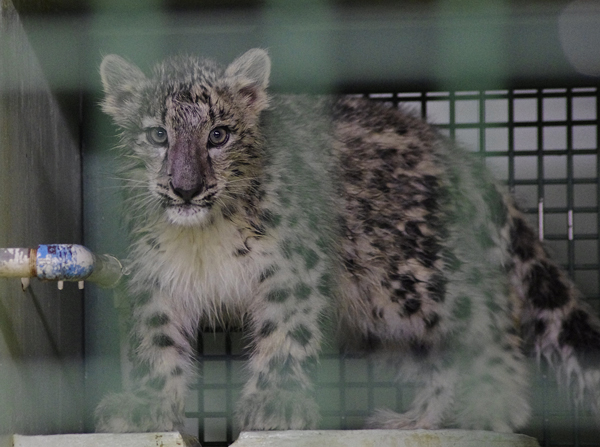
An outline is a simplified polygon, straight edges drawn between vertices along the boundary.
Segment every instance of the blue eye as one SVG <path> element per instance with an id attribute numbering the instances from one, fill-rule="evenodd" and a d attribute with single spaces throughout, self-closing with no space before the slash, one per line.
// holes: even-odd
<path id="1" fill-rule="evenodd" d="M 146 130 L 146 136 L 149 142 L 150 143 L 157 146 L 163 146 L 167 144 L 168 140 L 168 135 L 166 129 L 159 127 L 153 127 Z"/>
<path id="2" fill-rule="evenodd" d="M 211 146 L 219 146 L 223 145 L 228 141 L 229 135 L 229 130 L 224 127 L 217 127 L 212 129 L 209 134 L 208 141 Z"/>

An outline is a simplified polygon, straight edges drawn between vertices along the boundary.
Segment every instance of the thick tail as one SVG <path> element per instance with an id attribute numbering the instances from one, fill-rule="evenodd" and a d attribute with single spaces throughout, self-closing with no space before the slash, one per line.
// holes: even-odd
<path id="1" fill-rule="evenodd" d="M 550 258 L 543 245 L 517 209 L 509 202 L 508 207 L 510 216 L 506 230 L 513 262 L 511 270 L 511 281 L 520 299 L 518 314 L 526 349 L 532 352 L 540 359 L 545 359 L 556 372 L 560 384 L 575 391 L 576 400 L 600 415 L 600 320 L 589 306 L 581 301 L 579 293 L 564 271 Z"/>

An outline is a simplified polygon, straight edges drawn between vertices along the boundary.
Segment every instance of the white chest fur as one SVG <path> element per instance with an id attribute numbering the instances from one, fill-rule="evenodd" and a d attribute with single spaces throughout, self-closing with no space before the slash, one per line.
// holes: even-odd
<path id="1" fill-rule="evenodd" d="M 174 306 L 182 306 L 184 310 L 208 317 L 212 321 L 226 315 L 237 316 L 247 307 L 254 293 L 258 278 L 266 260 L 254 251 L 244 256 L 235 256 L 239 248 L 245 246 L 242 237 L 234 225 L 225 221 L 204 229 L 183 227 L 170 225 L 161 229 L 156 238 L 158 242 L 157 248 L 151 250 L 151 255 L 141 266 L 140 276 L 158 284 L 162 293 L 166 293 Z"/>

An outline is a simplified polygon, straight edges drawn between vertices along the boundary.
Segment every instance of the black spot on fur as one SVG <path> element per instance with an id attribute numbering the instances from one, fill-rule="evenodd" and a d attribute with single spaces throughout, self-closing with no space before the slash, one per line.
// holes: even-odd
<path id="1" fill-rule="evenodd" d="M 581 361 L 591 366 L 600 364 L 600 327 L 585 310 L 579 309 L 575 309 L 563 322 L 559 338 L 559 343 L 561 346 L 568 345 L 573 347 Z"/>
<path id="2" fill-rule="evenodd" d="M 480 269 L 476 268 L 472 268 L 469 272 L 467 276 L 467 279 L 470 284 L 475 285 L 479 285 L 483 282 L 484 276 Z"/>
<path id="3" fill-rule="evenodd" d="M 221 213 L 225 219 L 228 219 L 235 214 L 236 210 L 235 206 L 231 205 L 223 205 L 225 206 L 221 207 Z"/>
<path id="4" fill-rule="evenodd" d="M 174 346 L 175 343 L 173 339 L 169 336 L 165 334 L 157 334 L 159 335 L 155 335 L 152 341 L 155 346 L 163 348 Z"/>
<path id="5" fill-rule="evenodd" d="M 312 332 L 304 325 L 300 325 L 293 330 L 289 334 L 291 338 L 303 347 L 305 347 L 311 340 L 313 336 Z"/>
<path id="6" fill-rule="evenodd" d="M 285 208 L 289 208 L 291 204 L 291 199 L 287 196 L 280 192 L 280 198 L 279 200 L 281 205 Z"/>
<path id="7" fill-rule="evenodd" d="M 377 150 L 377 153 L 381 159 L 385 161 L 389 161 L 397 156 L 398 152 L 398 148 L 382 148 Z"/>
<path id="8" fill-rule="evenodd" d="M 271 321 L 266 321 L 262 326 L 259 332 L 259 336 L 265 338 L 269 336 L 277 329 L 277 325 L 275 322 Z"/>
<path id="9" fill-rule="evenodd" d="M 171 372 L 171 376 L 173 376 L 175 377 L 183 375 L 184 372 L 182 368 L 180 367 L 175 367 Z"/>
<path id="10" fill-rule="evenodd" d="M 332 279 L 331 275 L 329 273 L 325 273 L 320 277 L 317 288 L 320 293 L 325 296 L 327 296 L 331 293 Z"/>
<path id="11" fill-rule="evenodd" d="M 439 180 L 437 176 L 431 175 L 426 175 L 421 178 L 418 181 L 419 188 L 421 193 L 427 193 L 431 195 L 435 194 L 439 188 Z"/>
<path id="12" fill-rule="evenodd" d="M 428 356 L 430 351 L 430 346 L 426 343 L 421 340 L 411 340 L 410 345 L 410 350 L 413 355 L 418 358 L 422 359 Z"/>
<path id="13" fill-rule="evenodd" d="M 278 358 L 274 358 L 269 361 L 269 371 L 276 373 L 280 376 L 290 375 L 293 371 L 293 367 L 296 363 L 296 361 L 290 354 L 284 359 Z"/>
<path id="14" fill-rule="evenodd" d="M 384 313 L 383 309 L 377 307 L 373 307 L 371 310 L 371 314 L 374 320 L 382 319 L 384 315 Z"/>
<path id="15" fill-rule="evenodd" d="M 456 318 L 464 320 L 470 319 L 472 312 L 472 308 L 471 299 L 467 296 L 462 295 L 458 297 L 455 303 L 455 306 L 453 310 L 453 314 Z"/>
<path id="16" fill-rule="evenodd" d="M 166 382 L 166 378 L 164 377 L 155 377 L 151 379 L 147 382 L 147 383 L 149 387 L 156 391 L 161 391 L 164 389 Z"/>
<path id="17" fill-rule="evenodd" d="M 251 187 L 256 190 L 256 189 L 260 188 L 261 184 L 261 181 L 257 179 L 252 179 L 250 182 Z"/>
<path id="18" fill-rule="evenodd" d="M 274 265 L 270 266 L 262 272 L 261 273 L 259 277 L 259 282 L 261 283 L 263 282 L 274 275 L 279 269 L 279 267 Z"/>
<path id="19" fill-rule="evenodd" d="M 399 278 L 403 290 L 410 293 L 414 293 L 417 281 L 412 275 L 401 275 Z"/>
<path id="20" fill-rule="evenodd" d="M 275 302 L 282 303 L 290 296 L 290 290 L 288 289 L 276 289 L 269 292 L 266 297 L 267 301 L 271 302 Z"/>
<path id="21" fill-rule="evenodd" d="M 442 274 L 437 274 L 432 276 L 429 280 L 427 284 L 427 289 L 429 293 L 432 300 L 439 303 L 444 302 L 446 293 L 447 280 Z"/>
<path id="22" fill-rule="evenodd" d="M 310 295 L 312 291 L 311 287 L 309 286 L 304 283 L 298 283 L 294 289 L 294 296 L 300 300 L 306 300 Z"/>
<path id="23" fill-rule="evenodd" d="M 435 327 L 439 325 L 441 319 L 439 315 L 437 313 L 433 313 L 429 315 L 427 315 L 424 319 L 425 325 L 428 330 L 434 329 Z"/>
<path id="24" fill-rule="evenodd" d="M 161 249 L 161 245 L 157 238 L 156 238 L 153 237 L 148 239 L 148 243 L 152 248 L 153 250 L 160 251 Z"/>
<path id="25" fill-rule="evenodd" d="M 534 306 L 543 309 L 554 309 L 565 305 L 569 300 L 569 291 L 566 285 L 561 280 L 561 276 L 557 267 L 542 260 L 539 264 L 534 265 L 531 269 L 529 276 L 529 285 L 528 294 Z"/>
<path id="26" fill-rule="evenodd" d="M 286 259 L 290 259 L 292 255 L 293 250 L 292 247 L 292 242 L 288 239 L 284 239 L 281 243 L 280 247 L 283 254 Z"/>
<path id="27" fill-rule="evenodd" d="M 377 190 L 387 195 L 390 191 L 388 184 L 388 180 L 381 170 L 373 170 L 371 180 L 369 185 L 370 189 Z"/>
<path id="28" fill-rule="evenodd" d="M 259 216 L 263 224 L 268 227 L 273 228 L 277 227 L 281 222 L 282 217 L 281 216 L 281 215 L 276 214 L 269 210 L 263 210 Z"/>
<path id="29" fill-rule="evenodd" d="M 405 314 L 409 316 L 417 312 L 421 309 L 421 303 L 420 299 L 414 298 L 410 298 L 405 301 L 403 308 L 404 307 Z"/>
<path id="30" fill-rule="evenodd" d="M 481 247 L 485 249 L 488 249 L 496 245 L 489 231 L 485 225 L 481 225 L 476 231 L 474 236 Z"/>
<path id="31" fill-rule="evenodd" d="M 246 247 L 240 247 L 235 251 L 234 256 L 239 257 L 244 256 L 250 253 L 250 250 Z"/>
<path id="32" fill-rule="evenodd" d="M 439 257 L 438 253 L 441 251 L 441 247 L 435 238 L 431 237 L 421 239 L 421 249 L 417 256 L 422 265 L 430 269 Z"/>
<path id="33" fill-rule="evenodd" d="M 510 230 L 511 248 L 513 253 L 518 256 L 521 260 L 526 261 L 532 259 L 535 255 L 535 251 L 536 237 L 534 232 L 524 220 L 519 218 L 513 220 Z"/>
<path id="34" fill-rule="evenodd" d="M 534 324 L 534 331 L 536 336 L 540 336 L 544 334 L 546 330 L 547 326 L 547 325 L 545 321 L 541 319 L 537 319 Z"/>
<path id="35" fill-rule="evenodd" d="M 423 236 L 421 231 L 419 227 L 419 223 L 414 221 L 410 221 L 405 224 L 405 234 L 413 238 L 419 237 Z"/>
<path id="36" fill-rule="evenodd" d="M 305 261 L 305 265 L 307 270 L 310 270 L 316 266 L 319 260 L 319 256 L 318 255 L 314 250 L 310 249 L 302 249 L 301 253 Z"/>
<path id="37" fill-rule="evenodd" d="M 170 320 L 168 316 L 169 315 L 167 315 L 163 313 L 157 313 L 148 318 L 146 322 L 149 327 L 155 328 L 168 324 Z"/>
<path id="38" fill-rule="evenodd" d="M 455 254 L 448 250 L 446 250 L 440 253 L 446 267 L 451 271 L 457 271 L 461 269 L 464 263 L 461 261 L 459 259 Z"/>
<path id="39" fill-rule="evenodd" d="M 360 346 L 363 351 L 368 352 L 374 352 L 380 349 L 383 344 L 381 339 L 375 334 L 368 330 L 366 336 L 362 337 L 360 342 L 361 342 Z"/>
<path id="40" fill-rule="evenodd" d="M 343 174 L 345 179 L 350 183 L 357 183 L 362 181 L 363 177 L 363 173 L 361 170 L 353 169 L 348 168 L 344 170 Z"/>
<path id="41" fill-rule="evenodd" d="M 344 257 L 343 259 L 343 263 L 346 270 L 350 273 L 354 275 L 357 275 L 362 270 L 358 264 L 356 262 L 354 258 L 350 257 Z"/>
<path id="42" fill-rule="evenodd" d="M 401 301 L 405 299 L 407 294 L 404 290 L 400 289 L 392 289 L 392 292 L 391 301 L 396 303 Z"/>
<path id="43" fill-rule="evenodd" d="M 262 225 L 254 222 L 250 222 L 250 226 L 251 226 L 255 235 L 260 236 L 264 236 L 266 233 L 265 227 Z"/>

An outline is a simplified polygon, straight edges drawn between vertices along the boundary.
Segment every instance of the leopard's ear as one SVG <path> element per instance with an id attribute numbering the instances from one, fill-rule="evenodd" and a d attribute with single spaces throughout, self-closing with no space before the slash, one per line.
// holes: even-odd
<path id="1" fill-rule="evenodd" d="M 136 114 L 139 102 L 140 87 L 146 81 L 146 77 L 138 67 L 119 56 L 112 54 L 104 57 L 100 67 L 100 73 L 105 95 L 102 105 L 103 111 L 113 117 L 117 125 L 123 125 Z"/>
<path id="2" fill-rule="evenodd" d="M 233 86 L 237 93 L 241 95 L 246 101 L 249 108 L 254 110 L 256 114 L 268 106 L 268 97 L 266 91 L 268 86 L 271 67 L 271 63 L 270 58 L 265 50 L 256 48 L 248 51 L 232 62 L 227 68 L 225 72 L 225 77 Z"/>
<path id="3" fill-rule="evenodd" d="M 252 82 L 262 89 L 266 89 L 268 85 L 271 67 L 271 63 L 270 58 L 265 50 L 256 48 L 248 51 L 239 57 L 230 64 L 226 70 L 225 75 L 232 78 L 244 78 Z"/>

